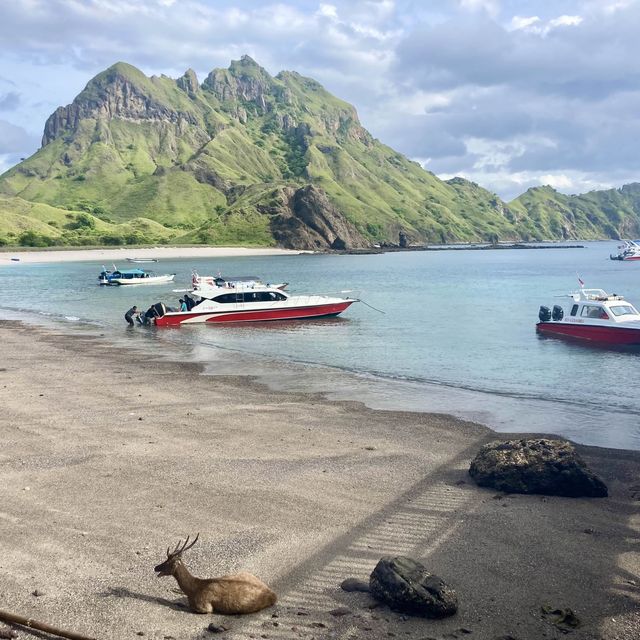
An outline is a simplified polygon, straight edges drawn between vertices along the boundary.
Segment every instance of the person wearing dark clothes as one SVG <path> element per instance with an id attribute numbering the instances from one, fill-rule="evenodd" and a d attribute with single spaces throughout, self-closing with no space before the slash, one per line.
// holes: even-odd
<path id="1" fill-rule="evenodd" d="M 125 314 L 125 319 L 131 327 L 134 326 L 133 317 L 139 315 L 139 313 L 135 304 L 133 307 L 128 310 Z"/>

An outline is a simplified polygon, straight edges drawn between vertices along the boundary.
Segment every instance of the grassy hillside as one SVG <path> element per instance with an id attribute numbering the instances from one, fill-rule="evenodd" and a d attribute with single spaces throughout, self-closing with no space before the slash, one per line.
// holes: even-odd
<path id="1" fill-rule="evenodd" d="M 0 243 L 115 244 L 169 241 L 214 244 L 272 245 L 284 235 L 287 246 L 307 247 L 313 234 L 315 245 L 397 243 L 401 233 L 414 242 L 587 238 L 635 235 L 639 232 L 640 190 L 636 187 L 567 197 L 549 188 L 532 189 L 507 205 L 489 191 L 459 177 L 445 182 L 375 139 L 360 125 L 355 108 L 327 92 L 318 82 L 291 71 L 273 77 L 246 55 L 227 69 L 214 69 L 201 85 L 191 69 L 176 81 L 165 76 L 149 78 L 129 64 L 118 63 L 94 77 L 70 105 L 57 109 L 46 122 L 42 149 L 0 177 Z M 311 200 L 291 194 L 302 194 L 309 184 L 315 187 Z"/>
<path id="2" fill-rule="evenodd" d="M 570 196 L 562 194 L 549 186 L 532 188 L 508 204 L 511 209 L 515 213 L 519 230 L 524 239 L 569 238 L 595 239 L 606 238 L 622 238 L 640 235 L 640 184 L 631 184 L 618 189 L 594 191 L 581 195 Z"/>

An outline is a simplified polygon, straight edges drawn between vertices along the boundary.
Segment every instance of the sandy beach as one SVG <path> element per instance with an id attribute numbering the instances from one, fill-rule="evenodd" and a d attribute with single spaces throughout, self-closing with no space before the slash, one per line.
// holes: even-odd
<path id="1" fill-rule="evenodd" d="M 236 257 L 270 255 L 296 255 L 306 252 L 275 248 L 210 247 L 163 247 L 99 249 L 26 250 L 22 248 L 12 251 L 6 249 L 0 253 L 0 264 L 7 263 L 37 263 L 95 261 L 126 263 L 126 258 L 159 259 L 164 259 L 198 257 L 202 258 L 213 257 Z"/>
<path id="2" fill-rule="evenodd" d="M 356 403 L 333 403 L 319 395 L 274 393 L 247 378 L 202 375 L 199 367 L 112 346 L 99 334 L 70 334 L 3 321 L 1 325 L 0 397 L 2 401 L 0 467 L 0 609 L 100 639 L 151 638 L 161 640 L 214 637 L 206 628 L 211 622 L 230 628 L 219 637 L 290 639 L 413 638 L 417 640 L 455 638 L 539 640 L 564 636 L 541 607 L 573 610 L 581 622 L 568 636 L 577 640 L 631 640 L 639 637 L 640 611 L 640 453 L 578 446 L 580 453 L 609 486 L 610 496 L 604 499 L 575 499 L 501 494 L 476 487 L 466 471 L 481 444 L 509 436 L 443 415 L 374 411 Z M 343 592 L 339 584 L 347 577 L 366 579 L 380 557 L 385 554 L 413 556 L 457 590 L 460 604 L 457 615 L 440 621 L 406 617 L 375 604 L 368 594 Z M 173 578 L 156 578 L 152 569 L 180 538 L 200 532 L 200 542 L 184 555 L 185 565 L 197 575 L 206 578 L 246 569 L 260 577 L 279 594 L 275 607 L 245 617 L 200 615 L 189 612 Z M 18 628 L 18 638 L 32 638 L 34 633 Z"/>

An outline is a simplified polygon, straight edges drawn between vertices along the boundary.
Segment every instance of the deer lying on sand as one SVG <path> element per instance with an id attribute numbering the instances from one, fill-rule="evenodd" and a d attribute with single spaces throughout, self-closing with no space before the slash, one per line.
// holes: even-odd
<path id="1" fill-rule="evenodd" d="M 182 562 L 182 553 L 192 547 L 198 541 L 199 533 L 189 545 L 189 535 L 183 545 L 180 540 L 172 552 L 167 547 L 167 560 L 153 568 L 159 577 L 173 575 L 176 579 L 180 588 L 187 596 L 191 609 L 198 613 L 241 614 L 253 613 L 275 604 L 277 597 L 275 593 L 259 579 L 251 574 L 246 572 L 209 579 L 203 579 L 192 576 Z"/>

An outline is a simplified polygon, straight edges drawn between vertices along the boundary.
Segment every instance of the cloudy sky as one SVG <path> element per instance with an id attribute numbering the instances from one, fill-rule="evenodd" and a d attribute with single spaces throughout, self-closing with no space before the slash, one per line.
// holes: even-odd
<path id="1" fill-rule="evenodd" d="M 532 186 L 547 183 L 568 194 L 640 181 L 640 0 L 235 0 L 0 0 L 0 173 L 38 149 L 46 117 L 58 106 L 69 104 L 94 75 L 119 60 L 131 63 L 149 75 L 162 73 L 176 78 L 191 66 L 202 80 L 213 67 L 225 67 L 246 52 L 272 74 L 287 68 L 317 79 L 336 95 L 354 104 L 364 125 L 378 138 L 442 177 L 465 176 L 509 199 Z"/>

